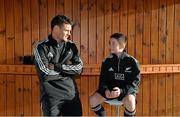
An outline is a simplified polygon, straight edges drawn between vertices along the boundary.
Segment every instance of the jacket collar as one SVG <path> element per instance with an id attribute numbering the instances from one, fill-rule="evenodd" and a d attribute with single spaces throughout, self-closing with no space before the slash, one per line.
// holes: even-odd
<path id="1" fill-rule="evenodd" d="M 125 49 L 120 55 L 120 57 L 119 57 L 114 53 L 112 53 L 113 56 L 119 59 L 125 59 L 123 58 L 127 56 L 126 50 Z"/>
<path id="2" fill-rule="evenodd" d="M 52 35 L 51 33 L 48 37 L 49 43 L 51 45 L 59 45 L 60 44 L 65 42 L 63 41 L 64 42 L 60 42 L 58 43 L 52 36 Z"/>

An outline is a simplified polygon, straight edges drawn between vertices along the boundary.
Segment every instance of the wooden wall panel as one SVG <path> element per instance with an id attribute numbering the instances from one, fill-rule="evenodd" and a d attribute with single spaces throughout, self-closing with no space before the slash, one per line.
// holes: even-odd
<path id="1" fill-rule="evenodd" d="M 77 79 L 78 88 L 80 92 L 81 99 L 83 100 L 83 115 L 94 115 L 89 106 L 88 98 L 96 89 L 98 85 L 99 70 L 95 64 L 100 65 L 104 58 L 109 55 L 109 38 L 112 33 L 117 32 L 122 32 L 128 36 L 127 52 L 138 59 L 141 65 L 146 64 L 169 64 L 180 63 L 180 55 L 178 52 L 180 48 L 180 14 L 180 0 L 6 0 L 0 0 L 0 13 L 1 17 L 0 24 L 0 64 L 5 66 L 0 68 L 1 73 L 0 76 L 0 115 L 41 115 L 41 112 L 39 104 L 39 85 L 37 76 L 35 74 L 31 74 L 28 67 L 22 68 L 6 67 L 6 64 L 10 65 L 12 64 L 19 65 L 23 64 L 22 59 L 24 55 L 31 55 L 32 53 L 33 44 L 37 41 L 44 39 L 51 32 L 50 23 L 53 16 L 57 14 L 64 14 L 70 17 L 75 23 L 74 29 L 72 32 L 72 40 L 76 43 L 82 59 L 86 67 L 85 73 Z M 165 116 L 180 115 L 180 94 L 178 93 L 180 89 L 179 83 L 180 81 L 180 77 L 179 73 L 173 74 L 171 72 L 179 69 L 176 65 L 172 68 L 169 66 L 157 67 L 150 67 L 142 68 L 143 73 L 142 80 L 140 87 L 140 91 L 137 97 L 137 115 L 155 116 L 157 115 Z M 108 115 L 115 115 L 114 107 L 104 104 Z M 151 69 L 160 70 L 159 73 L 168 73 L 166 74 L 154 74 Z M 9 73 L 4 73 L 3 70 L 9 70 L 13 72 Z M 123 115 L 123 108 L 121 108 L 121 115 Z M 16 72 L 20 73 L 22 74 L 16 74 Z M 24 72 L 28 74 L 23 74 Z"/>

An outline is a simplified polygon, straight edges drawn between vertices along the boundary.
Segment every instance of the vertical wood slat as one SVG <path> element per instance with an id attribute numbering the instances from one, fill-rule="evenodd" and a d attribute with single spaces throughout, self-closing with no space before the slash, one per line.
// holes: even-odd
<path id="1" fill-rule="evenodd" d="M 151 29 L 151 63 L 158 63 L 158 52 L 157 54 L 158 48 L 158 37 L 159 29 L 158 31 L 159 14 L 158 9 L 159 5 L 159 1 L 155 0 L 152 0 L 152 11 L 151 15 L 152 13 Z M 158 86 L 157 75 L 154 75 L 149 78 L 152 78 L 150 82 L 150 84 L 154 86 L 152 87 L 151 85 L 150 93 L 151 94 L 150 97 L 151 101 L 149 102 L 151 102 L 150 109 L 150 115 L 153 116 L 157 115 L 158 113 L 157 102 L 158 104 L 158 98 L 157 94 L 158 94 L 157 88 Z"/>
<path id="2" fill-rule="evenodd" d="M 30 0 L 27 0 L 23 1 L 23 37 L 24 45 L 23 43 L 24 47 L 24 55 L 30 55 L 32 54 L 31 50 L 32 50 L 31 46 L 32 48 L 31 35 L 31 13 L 30 15 L 31 11 Z"/>
<path id="3" fill-rule="evenodd" d="M 40 25 L 39 10 L 40 12 L 39 8 L 40 6 L 38 1 L 36 0 L 31 0 L 31 10 L 32 10 L 31 14 L 32 20 L 31 19 L 32 35 L 32 44 L 34 44 L 41 39 L 38 38 L 40 38 L 40 34 L 39 30 L 40 26 L 39 23 Z M 33 112 L 29 115 L 34 116 L 39 116 L 41 115 L 40 104 L 40 93 L 39 80 L 36 75 L 35 77 L 34 75 L 30 77 L 32 78 L 31 81 L 32 84 L 30 85 L 32 86 L 31 93 L 32 93 L 31 96 L 32 100 L 31 98 L 32 105 L 31 110 L 32 108 L 31 112 Z M 53 9 L 54 2 L 52 1 L 54 0 L 51 0 L 51 3 L 49 3 L 49 0 L 48 1 L 48 8 L 50 8 L 51 10 L 48 9 L 48 21 L 52 13 L 53 15 L 53 11 L 54 10 L 55 13 L 55 8 Z M 23 76 L 26 78 L 24 79 L 26 82 L 27 77 Z M 49 32 L 51 31 L 49 30 L 48 30 Z M 30 78 L 29 75 L 28 78 Z M 28 115 L 27 113 L 26 117 Z"/>
<path id="4" fill-rule="evenodd" d="M 119 12 L 120 18 L 120 32 L 121 32 L 127 36 L 128 36 L 128 0 L 120 0 L 120 14 Z M 124 108 L 120 108 L 120 115 L 123 116 L 124 114 Z M 126 46 L 126 51 L 128 47 L 128 43 Z M 129 42 L 129 37 L 128 40 Z"/>
<path id="5" fill-rule="evenodd" d="M 7 58 L 7 63 L 10 64 L 14 64 L 14 41 L 15 37 L 14 28 L 14 11 L 13 13 L 14 7 L 14 0 L 8 0 L 10 1 L 5 1 L 5 6 L 6 22 L 5 26 L 6 24 L 6 38 L 7 42 L 6 40 L 7 57 L 6 60 Z M 7 86 L 7 91 L 6 89 L 7 93 L 6 98 L 7 98 L 6 103 L 6 115 L 9 116 L 15 115 L 15 82 L 14 75 L 7 75 L 7 80 L 6 78 Z"/>
<path id="6" fill-rule="evenodd" d="M 104 29 L 105 27 L 105 6 L 104 4 L 105 0 L 96 0 L 97 2 L 96 10 L 97 14 L 96 25 L 97 23 L 96 30 L 96 41 L 97 39 L 96 44 L 97 42 L 96 47 L 96 51 L 97 59 L 96 63 L 99 64 L 101 64 L 102 60 L 106 57 L 104 56 L 105 54 L 105 50 L 104 52 L 105 46 L 105 40 L 104 42 L 105 35 L 104 37 L 105 33 Z M 93 79 L 96 81 L 95 90 L 93 91 L 94 93 L 96 89 L 97 90 L 99 83 L 99 76 L 97 76 Z M 91 109 L 90 111 L 92 112 Z"/>
<path id="7" fill-rule="evenodd" d="M 97 62 L 97 41 L 96 37 L 97 33 L 96 34 L 97 30 L 97 25 L 96 21 L 97 15 L 96 9 L 97 7 L 96 0 L 89 0 L 88 3 L 88 21 L 89 19 L 88 26 L 88 53 L 89 53 L 88 55 L 89 61 L 88 59 L 88 64 L 96 64 Z M 97 87 L 96 85 L 96 83 L 97 85 L 96 80 L 97 82 L 96 77 L 88 77 L 88 94 L 91 95 L 93 94 Z M 88 116 L 91 111 L 89 108 Z M 89 107 L 89 104 L 88 105 Z"/>
<path id="8" fill-rule="evenodd" d="M 55 16 L 56 4 L 55 0 L 49 0 L 47 1 L 48 9 L 47 7 L 48 11 L 47 15 L 49 16 L 47 16 L 48 18 L 47 17 L 48 21 L 47 19 L 48 25 L 47 23 L 48 27 L 48 34 L 52 33 L 51 32 L 51 21 L 54 16 Z"/>
<path id="9" fill-rule="evenodd" d="M 104 4 L 105 0 L 97 0 L 97 9 L 96 7 L 97 11 L 96 9 L 97 13 L 97 20 L 96 18 L 97 27 L 96 32 L 97 32 L 96 36 L 97 40 L 96 38 L 97 42 L 96 48 L 97 56 L 97 64 L 100 64 L 104 58 L 104 53 L 105 55 L 104 48 L 105 48 L 104 45 L 104 36 L 105 32 L 104 29 L 104 25 L 105 21 L 104 23 L 105 17 L 104 18 L 105 10 L 105 6 Z"/>
<path id="10" fill-rule="evenodd" d="M 144 0 L 144 24 L 143 45 L 142 43 L 143 51 L 143 64 L 147 64 L 150 63 L 150 53 L 149 55 L 150 51 L 150 39 L 151 35 L 150 37 L 151 31 L 150 33 L 151 25 L 151 0 Z M 150 89 L 150 81 L 149 76 L 146 76 L 145 80 L 144 78 L 143 81 L 142 88 L 143 99 L 142 103 L 143 107 L 143 111 L 142 115 L 149 116 L 149 112 L 150 100 L 150 91 L 144 90 L 143 89 Z"/>
<path id="11" fill-rule="evenodd" d="M 171 4 L 174 4 L 174 0 L 168 0 L 166 1 L 167 7 L 167 33 L 166 50 L 166 63 L 172 63 L 174 62 L 173 57 L 174 59 L 174 47 L 173 49 L 174 45 L 174 5 Z M 166 77 L 166 116 L 170 116 L 173 115 L 173 77 L 174 79 L 173 75 L 167 74 Z"/>
<path id="12" fill-rule="evenodd" d="M 23 18 L 24 16 L 23 25 L 23 30 L 24 46 L 25 44 L 24 49 L 24 55 L 31 55 L 32 53 L 32 49 L 31 34 L 32 34 L 31 31 L 31 2 L 30 0 L 27 0 L 23 1 Z M 23 89 L 23 95 L 24 111 L 24 115 L 29 116 L 31 115 L 32 111 L 32 105 L 31 88 L 31 76 L 29 75 L 24 75 L 23 78 L 24 79 L 23 86 L 24 84 Z M 24 69 L 26 72 L 26 70 L 29 71 L 29 69 Z M 28 43 L 28 46 L 26 46 L 26 43 Z"/>
<path id="13" fill-rule="evenodd" d="M 110 51 L 109 47 L 110 48 L 109 44 L 110 38 L 112 31 L 112 1 L 110 0 L 105 0 L 104 3 L 106 3 L 105 6 L 105 25 L 104 23 L 105 27 L 104 25 L 105 29 L 104 28 L 105 32 L 105 36 L 104 39 L 105 37 L 104 41 L 105 40 L 104 44 L 105 48 L 104 52 L 105 50 L 105 56 L 108 56 Z M 111 107 L 109 105 L 105 104 L 104 103 L 104 107 L 106 110 L 107 115 L 111 115 Z"/>
<path id="14" fill-rule="evenodd" d="M 135 46 L 135 24 L 136 18 L 135 17 L 136 13 L 135 8 L 135 2 L 137 1 L 133 0 L 128 0 L 128 28 L 127 26 L 128 30 L 128 34 L 127 37 L 128 35 L 128 40 L 127 49 L 129 54 L 133 56 L 135 56 L 135 48 L 134 50 Z"/>
<path id="15" fill-rule="evenodd" d="M 154 64 L 158 63 L 158 41 L 157 43 L 158 37 L 158 19 L 159 21 L 158 9 L 157 9 L 159 5 L 159 1 L 155 0 L 152 0 L 152 11 L 151 15 L 152 13 L 151 28 L 151 53 L 150 51 L 151 55 L 150 54 L 151 58 L 150 60 L 152 64 Z M 149 109 L 150 107 L 150 116 L 156 116 L 158 112 L 157 107 L 157 93 L 158 95 L 157 88 L 158 84 L 157 79 L 157 75 L 150 76 L 151 80 L 150 81 L 151 88 L 150 89 L 150 100 L 151 98 L 150 103 L 151 103 Z"/>
<path id="16" fill-rule="evenodd" d="M 135 55 L 134 55 L 138 61 L 140 61 L 140 64 L 142 64 L 141 62 L 143 62 L 142 59 L 142 54 L 143 50 L 142 49 L 143 33 L 144 26 L 143 25 L 143 17 L 144 19 L 143 14 L 144 6 L 143 2 L 145 1 L 141 0 L 137 0 L 139 1 L 135 1 L 136 10 L 135 13 L 136 11 L 135 16 L 136 17 L 135 24 L 135 49 L 134 47 L 135 51 Z M 142 109 L 147 107 L 143 107 L 143 100 L 145 95 L 142 93 L 144 92 L 143 89 L 144 91 L 143 87 L 144 79 L 142 80 L 141 81 L 142 86 L 141 84 L 139 88 L 138 102 L 139 106 L 137 107 L 139 108 L 137 114 L 138 115 L 143 115 L 143 110 L 145 109 Z"/>
<path id="17" fill-rule="evenodd" d="M 40 23 L 39 18 L 40 20 L 39 16 L 40 12 L 39 14 L 39 2 L 36 0 L 31 0 L 31 30 L 32 28 L 31 32 L 31 36 L 32 48 L 32 50 L 34 46 L 32 46 L 40 40 L 39 37 L 40 39 L 40 34 L 39 29 L 40 31 L 39 27 L 40 29 Z"/>
<path id="18" fill-rule="evenodd" d="M 41 107 L 39 101 L 40 103 L 40 88 L 39 90 L 40 86 L 40 85 L 38 77 L 33 75 L 32 78 L 31 83 L 32 81 L 32 86 L 31 84 L 32 88 L 32 93 L 31 91 L 32 95 L 31 93 L 32 97 L 32 114 L 30 115 L 35 116 L 41 116 L 42 115 L 41 112 Z"/>
<path id="19" fill-rule="evenodd" d="M 80 24 L 81 28 L 81 35 L 80 39 L 81 37 L 80 43 L 81 43 L 80 47 L 81 53 L 81 57 L 83 61 L 84 64 L 88 64 L 88 37 L 88 0 L 81 0 L 80 3 L 80 10 L 81 26 Z M 89 107 L 88 98 L 86 97 L 90 96 L 87 94 L 89 94 L 88 89 L 88 77 L 86 77 L 82 76 L 81 79 L 81 86 L 80 84 L 81 90 L 81 100 L 84 100 L 84 102 L 82 106 L 84 110 L 83 111 L 83 115 L 87 116 L 88 115 L 88 111 Z"/>
<path id="20" fill-rule="evenodd" d="M 15 115 L 15 98 L 16 100 L 15 94 L 16 96 L 15 91 L 15 80 L 14 75 L 7 75 L 7 94 L 6 107 L 7 113 L 6 111 L 7 116 L 11 116 Z"/>
<path id="21" fill-rule="evenodd" d="M 78 50 L 80 54 L 80 46 L 81 42 L 80 44 L 80 39 L 81 35 L 80 37 L 81 32 L 80 21 L 81 20 L 80 17 L 80 0 L 76 0 L 76 1 L 73 0 L 73 4 L 72 2 L 73 6 L 73 11 L 72 15 L 73 17 L 72 18 L 75 24 L 74 28 L 73 29 L 73 38 L 72 36 L 73 41 L 76 45 L 78 49 Z"/>
<path id="22" fill-rule="evenodd" d="M 88 63 L 91 64 L 96 63 L 97 58 L 96 51 L 96 44 L 97 46 L 96 37 L 96 0 L 90 0 L 88 4 L 89 4 L 88 9 L 89 9 L 88 12 L 89 10 L 88 15 L 89 13 L 88 18 L 89 19 L 88 26 L 88 32 L 89 30 L 88 35 L 88 45 L 89 43 L 88 47 L 89 45 L 88 51 L 89 55 L 88 56 L 89 60 Z"/>
<path id="23" fill-rule="evenodd" d="M 0 85 L 0 116 L 6 116 L 6 111 L 7 111 L 6 106 L 7 94 L 6 96 L 7 90 L 6 91 L 7 88 L 6 83 L 7 85 L 6 79 L 6 75 L 0 75 L 0 80 L 1 78 Z"/>
<path id="24" fill-rule="evenodd" d="M 80 0 L 76 0 L 76 1 L 73 0 L 73 4 L 72 2 L 73 6 L 72 16 L 74 16 L 72 18 L 75 24 L 75 25 L 72 32 L 73 32 L 73 36 L 72 37 L 73 41 L 76 45 L 78 49 L 78 51 L 81 57 L 80 45 L 81 43 L 80 44 L 81 40 L 80 42 L 81 38 L 80 40 L 81 35 L 80 26 Z M 76 79 L 76 82 L 78 87 L 78 91 L 81 92 L 81 86 L 80 88 L 81 84 L 81 78 L 80 77 Z"/>
<path id="25" fill-rule="evenodd" d="M 120 4 L 119 0 L 112 0 L 112 33 L 115 33 L 120 31 L 120 18 L 119 15 L 120 17 L 119 12 L 120 8 Z"/>
<path id="26" fill-rule="evenodd" d="M 112 2 L 111 0 L 105 0 L 105 4 L 106 2 L 105 7 L 105 24 L 104 28 L 105 34 L 105 38 L 104 36 L 105 40 L 104 38 L 105 42 L 104 43 L 105 48 L 104 52 L 105 50 L 105 56 L 108 56 L 109 54 L 109 46 L 110 48 L 109 43 L 110 38 L 112 27 L 111 29 L 112 25 L 111 27 L 111 23 L 112 9 L 111 11 L 112 8 L 111 3 L 112 5 L 111 1 Z"/>
<path id="27" fill-rule="evenodd" d="M 14 14 L 13 9 L 14 11 L 13 7 L 14 9 L 14 0 L 8 0 L 10 1 L 5 1 L 5 14 L 6 18 L 5 22 L 6 28 L 6 49 L 7 53 L 6 54 L 6 58 L 7 64 L 14 64 L 14 41 L 15 37 L 14 28 Z"/>
<path id="28" fill-rule="evenodd" d="M 16 93 L 15 98 L 15 115 L 18 116 L 23 116 L 24 114 L 24 101 L 23 103 L 24 97 L 23 99 L 24 90 L 23 92 L 24 84 L 23 85 L 24 80 L 23 75 L 14 75 L 15 81 L 15 95 Z M 18 72 L 23 72 L 23 68 L 22 67 L 20 68 L 14 69 Z"/>
<path id="29" fill-rule="evenodd" d="M 22 64 L 22 60 L 21 62 L 24 53 L 23 52 L 23 44 L 24 46 L 23 39 L 23 16 L 22 12 L 23 10 L 22 5 L 23 7 L 23 1 L 17 0 L 15 0 L 14 3 L 14 12 L 15 16 L 14 14 L 15 29 L 15 64 Z"/>
<path id="30" fill-rule="evenodd" d="M 111 31 L 112 35 L 114 33 L 116 33 L 120 31 L 120 14 L 119 16 L 120 12 L 119 14 L 120 7 L 120 3 L 119 0 L 113 0 L 112 3 L 112 18 L 111 16 L 112 20 L 112 25 L 111 23 L 112 29 L 112 33 Z M 115 116 L 116 113 L 115 108 L 113 105 L 111 108 L 111 115 L 114 116 Z"/>
<path id="31" fill-rule="evenodd" d="M 56 14 L 63 14 L 64 12 L 64 1 L 66 0 L 56 0 Z"/>
<path id="32" fill-rule="evenodd" d="M 159 58 L 158 56 L 159 63 L 165 63 L 165 45 L 166 47 L 165 43 L 167 38 L 166 35 L 166 17 L 165 19 L 166 15 L 166 0 L 160 0 L 159 3 L 159 53 L 158 51 Z M 158 115 L 161 116 L 165 116 L 165 111 L 166 107 L 163 105 L 166 105 L 165 101 L 166 99 L 165 95 L 165 91 L 166 83 L 164 79 L 165 75 L 159 76 L 158 74 L 158 90 L 157 88 L 158 92 Z"/>
<path id="33" fill-rule="evenodd" d="M 179 52 L 180 48 L 180 41 L 179 37 L 180 37 L 180 14 L 179 16 L 180 8 L 180 2 L 179 0 L 175 0 L 175 18 L 174 23 L 175 27 L 174 30 L 175 28 L 174 33 L 174 52 L 176 56 L 174 56 L 174 63 L 179 63 L 180 61 L 180 56 Z M 180 104 L 180 100 L 179 102 L 180 97 L 180 93 L 178 93 L 176 92 L 180 90 L 179 81 L 180 83 L 180 74 L 176 74 L 178 75 L 174 75 L 173 88 L 173 96 L 174 94 L 173 101 L 173 115 L 176 116 L 180 115 L 180 109 L 179 111 Z"/>
<path id="34" fill-rule="evenodd" d="M 120 32 L 121 32 L 126 35 L 128 35 L 128 30 L 127 32 L 128 28 L 128 0 L 120 0 L 120 15 L 119 13 L 120 17 Z"/>
<path id="35" fill-rule="evenodd" d="M 64 7 L 64 15 L 65 15 L 71 19 L 73 18 L 73 14 L 72 11 L 73 13 L 72 8 L 73 10 L 72 6 L 73 8 L 72 1 L 73 0 L 65 0 Z M 72 34 L 70 37 L 70 40 L 74 40 L 72 38 Z M 71 33 L 72 33 L 72 32 L 71 31 Z"/>
<path id="36" fill-rule="evenodd" d="M 72 6 L 72 0 L 65 0 L 64 3 L 64 15 L 65 15 L 72 19 L 72 8 L 73 4 Z"/>
<path id="37" fill-rule="evenodd" d="M 24 115 L 29 116 L 32 114 L 32 76 L 30 75 L 24 75 L 23 78 L 24 79 L 23 86 L 24 84 L 23 90 L 24 94 L 23 92 L 23 97 L 24 101 L 23 99 L 24 103 Z M 27 68 L 25 68 L 24 71 L 27 72 L 31 72 L 31 69 Z"/>
<path id="38" fill-rule="evenodd" d="M 6 8 L 5 3 L 5 2 L 6 1 L 2 0 L 0 6 L 0 13 L 1 17 L 0 26 L 0 37 L 1 41 L 0 46 L 0 53 L 1 57 L 0 62 L 2 64 L 6 64 L 6 52 L 7 54 L 6 49 L 6 38 L 5 40 L 6 31 L 5 18 L 6 18 L 5 13 L 6 15 L 5 10 L 5 6 Z"/>
<path id="39" fill-rule="evenodd" d="M 42 40 L 46 38 L 47 36 L 48 29 L 46 28 L 48 28 L 48 24 L 47 19 L 48 21 L 47 16 L 47 0 L 40 0 L 39 3 L 39 19 L 40 17 L 39 21 L 40 19 L 39 26 L 40 30 L 39 28 L 40 32 L 40 40 Z"/>

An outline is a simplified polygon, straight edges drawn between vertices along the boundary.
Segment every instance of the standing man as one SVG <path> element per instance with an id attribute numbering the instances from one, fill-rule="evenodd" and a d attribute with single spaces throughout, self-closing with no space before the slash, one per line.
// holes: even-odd
<path id="1" fill-rule="evenodd" d="M 57 15 L 52 19 L 51 24 L 51 33 L 48 37 L 48 38 L 37 44 L 33 51 L 34 51 L 35 61 L 35 66 L 37 70 L 40 81 L 41 99 L 41 104 L 44 117 L 45 116 L 56 116 L 60 115 L 67 116 L 81 116 L 82 114 L 82 108 L 76 83 L 74 77 L 75 75 L 79 75 L 82 72 L 83 64 L 79 56 L 77 47 L 76 46 L 73 42 L 69 40 L 69 36 L 70 37 L 73 24 L 71 20 L 67 17 L 63 15 Z"/>
<path id="2" fill-rule="evenodd" d="M 110 44 L 111 54 L 102 62 L 101 71 L 98 90 L 91 96 L 90 97 L 90 104 L 92 109 L 97 115 L 101 116 L 105 116 L 106 114 L 104 109 L 102 105 L 100 104 L 107 100 L 117 99 L 122 101 L 125 107 L 124 116 L 134 116 L 136 112 L 136 94 L 137 96 L 140 80 L 140 75 L 139 62 L 133 57 L 127 54 L 124 50 L 126 46 L 127 42 L 127 37 L 124 35 L 120 33 L 115 33 L 111 35 Z"/>

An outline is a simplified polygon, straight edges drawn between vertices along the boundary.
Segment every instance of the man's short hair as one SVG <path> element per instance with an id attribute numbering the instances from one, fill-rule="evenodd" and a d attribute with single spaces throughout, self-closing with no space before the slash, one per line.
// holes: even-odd
<path id="1" fill-rule="evenodd" d="M 115 33 L 111 35 L 110 38 L 114 38 L 115 39 L 119 42 L 123 42 L 126 43 L 128 38 L 126 38 L 128 37 L 121 33 Z"/>
<path id="2" fill-rule="evenodd" d="M 53 29 L 55 25 L 62 26 L 64 24 L 69 24 L 73 26 L 73 22 L 70 20 L 71 19 L 64 15 L 57 15 L 54 17 L 53 18 L 51 21 L 51 29 Z"/>

